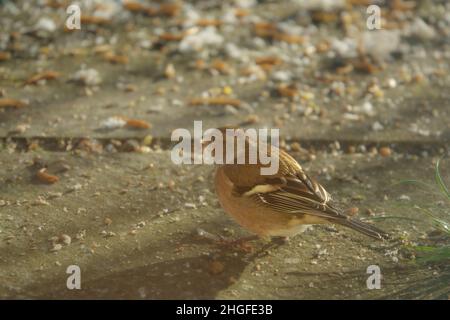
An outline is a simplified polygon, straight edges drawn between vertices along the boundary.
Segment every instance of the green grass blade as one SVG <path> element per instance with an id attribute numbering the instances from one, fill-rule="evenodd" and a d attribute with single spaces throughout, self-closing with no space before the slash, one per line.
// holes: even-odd
<path id="1" fill-rule="evenodd" d="M 418 246 L 414 247 L 415 250 L 421 252 L 432 252 L 436 250 L 436 247 L 430 246 Z"/>
<path id="2" fill-rule="evenodd" d="M 435 177 L 437 183 L 440 188 L 444 194 L 444 196 L 445 194 L 450 201 L 450 192 L 444 182 L 440 173 L 439 167 L 441 158 L 439 159 L 436 164 Z"/>
<path id="3" fill-rule="evenodd" d="M 405 184 L 416 184 L 416 185 L 424 187 L 428 189 L 433 189 L 433 186 L 424 182 L 417 180 L 411 179 L 407 179 L 405 180 L 401 180 L 403 181 L 396 182 L 388 186 L 388 188 L 390 188 L 398 185 Z"/>
<path id="4" fill-rule="evenodd" d="M 435 228 L 441 231 L 450 235 L 450 223 L 444 220 L 437 218 L 429 209 L 420 207 L 421 206 L 415 205 L 415 209 L 416 208 L 420 210 L 430 217 L 432 221 Z"/>
<path id="5" fill-rule="evenodd" d="M 416 252 L 419 252 L 418 261 L 423 263 L 428 262 L 438 262 L 445 261 L 450 259 L 450 246 L 435 247 L 423 246 L 417 246 L 419 247 L 415 247 Z"/>
<path id="6" fill-rule="evenodd" d="M 445 221 L 440 219 L 434 218 L 433 220 L 436 228 L 437 228 L 447 234 L 450 235 L 450 225 L 449 223 Z"/>

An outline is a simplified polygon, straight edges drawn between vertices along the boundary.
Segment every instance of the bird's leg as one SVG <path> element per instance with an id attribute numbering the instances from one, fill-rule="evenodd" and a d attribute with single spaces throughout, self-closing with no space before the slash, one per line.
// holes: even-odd
<path id="1" fill-rule="evenodd" d="M 228 237 L 219 236 L 212 234 L 202 229 L 197 229 L 197 235 L 202 238 L 215 242 L 215 243 L 223 246 L 242 249 L 244 251 L 249 252 L 253 250 L 252 246 L 248 242 L 259 239 L 258 235 L 253 235 L 236 239 L 226 238 Z"/>
<path id="2" fill-rule="evenodd" d="M 289 242 L 290 240 L 291 239 L 287 236 L 277 236 L 279 237 L 274 237 L 271 239 L 273 243 L 279 245 L 283 245 Z"/>
<path id="3" fill-rule="evenodd" d="M 248 242 L 260 239 L 260 237 L 256 235 L 251 235 L 249 236 L 243 237 L 236 239 L 232 239 L 223 237 L 219 237 L 221 238 L 219 242 L 220 245 L 229 246 L 229 247 L 241 249 L 242 251 L 249 252 L 253 251 L 253 246 Z"/>
<path id="4" fill-rule="evenodd" d="M 259 258 L 265 257 L 272 254 L 271 253 L 271 252 L 286 244 L 289 240 L 289 237 L 286 237 L 278 236 L 276 237 L 264 238 L 265 242 L 262 246 L 258 251 L 256 255 L 256 257 L 261 257 Z"/>

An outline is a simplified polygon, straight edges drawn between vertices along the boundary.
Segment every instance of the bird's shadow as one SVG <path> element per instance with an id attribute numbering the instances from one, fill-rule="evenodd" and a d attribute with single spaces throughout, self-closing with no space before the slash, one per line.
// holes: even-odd
<path id="1" fill-rule="evenodd" d="M 66 286 L 67 274 L 56 275 L 49 283 L 28 286 L 26 297 L 52 299 L 160 299 L 214 299 L 220 291 L 225 289 L 237 281 L 248 264 L 258 257 L 265 254 L 269 248 L 272 249 L 282 244 L 275 242 L 259 244 L 250 252 L 211 242 L 191 235 L 178 242 L 186 246 L 210 245 L 209 250 L 196 250 L 198 254 L 190 257 L 170 258 L 153 263 L 132 267 L 125 270 L 121 268 L 116 272 L 107 272 L 103 275 L 91 277 L 87 276 L 88 280 L 82 280 L 82 290 L 68 290 Z M 157 252 L 159 246 L 150 244 L 138 251 L 126 257 L 131 261 L 140 261 L 135 255 L 142 255 L 142 252 Z M 46 295 L 42 296 L 32 292 L 42 292 L 42 286 L 48 288 Z M 82 268 L 86 275 L 89 271 L 89 267 Z"/>

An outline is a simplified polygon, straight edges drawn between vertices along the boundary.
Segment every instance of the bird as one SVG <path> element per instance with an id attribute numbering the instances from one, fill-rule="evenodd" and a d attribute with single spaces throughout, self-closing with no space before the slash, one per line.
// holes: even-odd
<path id="1" fill-rule="evenodd" d="M 386 240 L 390 237 L 386 232 L 372 225 L 350 216 L 337 208 L 331 196 L 321 184 L 309 176 L 298 162 L 285 151 L 271 144 L 267 150 L 269 154 L 278 151 L 279 166 L 277 171 L 273 174 L 263 176 L 260 169 L 265 166 L 259 160 L 255 163 L 225 163 L 217 166 L 214 181 L 215 189 L 221 208 L 245 229 L 258 237 L 265 238 L 281 237 L 287 239 L 303 232 L 311 225 L 320 224 L 336 224 L 350 228 L 372 238 L 380 240 Z M 246 137 L 245 151 L 248 156 L 249 145 L 255 142 Z M 225 147 L 230 135 L 226 134 L 223 142 Z"/>

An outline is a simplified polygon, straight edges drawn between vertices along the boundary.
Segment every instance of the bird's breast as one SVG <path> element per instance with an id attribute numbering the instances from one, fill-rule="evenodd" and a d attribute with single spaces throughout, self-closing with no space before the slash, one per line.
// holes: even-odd
<path id="1" fill-rule="evenodd" d="M 301 225 L 312 223 L 309 221 L 303 221 L 304 218 L 291 214 L 274 211 L 261 205 L 248 196 L 238 196 L 233 192 L 234 186 L 232 182 L 227 176 L 222 166 L 216 170 L 215 181 L 215 187 L 218 198 L 222 208 L 242 226 L 250 232 L 263 236 L 291 236 L 303 231 Z"/>

